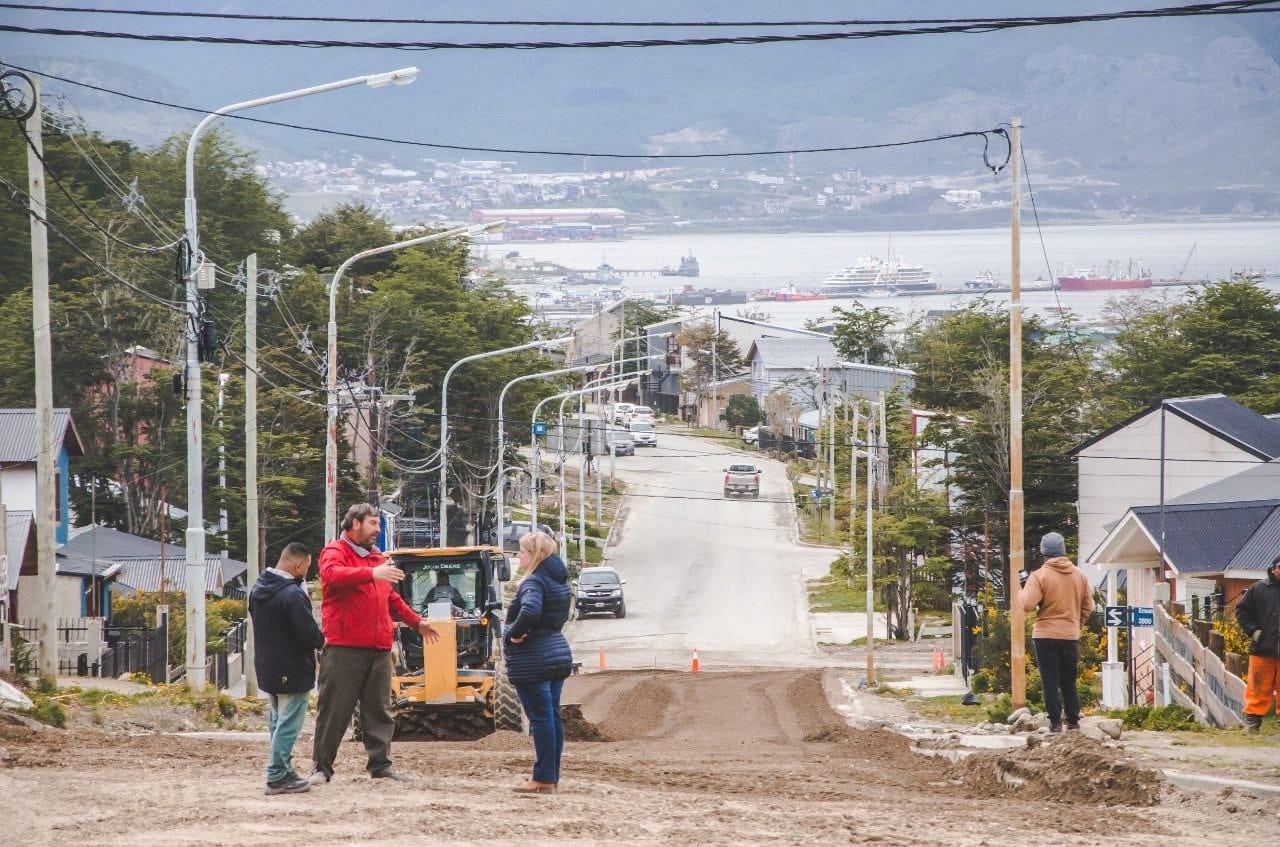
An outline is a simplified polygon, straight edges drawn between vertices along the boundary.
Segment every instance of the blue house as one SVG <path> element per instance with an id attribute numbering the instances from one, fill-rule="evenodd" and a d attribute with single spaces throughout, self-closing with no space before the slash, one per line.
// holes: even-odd
<path id="1" fill-rule="evenodd" d="M 36 579 L 35 515 L 37 503 L 36 459 L 38 450 L 37 418 L 35 409 L 0 409 L 0 496 L 8 512 L 5 540 L 8 559 L 4 583 L 8 592 L 12 618 L 21 614 L 23 599 L 30 592 L 33 598 L 35 585 L 25 586 Z M 84 449 L 67 408 L 54 409 L 54 442 L 58 449 L 55 470 L 55 543 L 60 546 L 68 541 L 71 523 L 69 496 L 70 457 L 84 455 Z M 34 609 L 34 600 L 28 600 L 28 606 Z"/>

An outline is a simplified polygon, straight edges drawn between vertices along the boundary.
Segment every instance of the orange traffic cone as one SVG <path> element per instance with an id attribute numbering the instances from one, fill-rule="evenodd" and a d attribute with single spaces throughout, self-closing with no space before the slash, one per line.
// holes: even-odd
<path id="1" fill-rule="evenodd" d="M 691 666 L 691 672 L 695 673 L 700 672 L 700 663 L 696 647 L 693 651 Z"/>
<path id="2" fill-rule="evenodd" d="M 600 646 L 598 653 L 598 667 L 599 671 L 605 671 L 607 667 L 604 648 Z"/>

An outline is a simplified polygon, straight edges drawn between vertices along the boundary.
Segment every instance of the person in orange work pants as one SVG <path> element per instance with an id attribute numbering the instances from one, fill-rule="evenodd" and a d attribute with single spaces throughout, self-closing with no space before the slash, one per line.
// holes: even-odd
<path id="1" fill-rule="evenodd" d="M 1280 702 L 1277 698 L 1277 688 L 1280 683 L 1280 555 L 1272 561 L 1266 577 L 1249 588 L 1236 607 L 1237 620 L 1250 639 L 1250 656 L 1244 716 L 1247 731 L 1256 732 L 1260 730 L 1263 717 L 1274 707 L 1280 714 Z"/>

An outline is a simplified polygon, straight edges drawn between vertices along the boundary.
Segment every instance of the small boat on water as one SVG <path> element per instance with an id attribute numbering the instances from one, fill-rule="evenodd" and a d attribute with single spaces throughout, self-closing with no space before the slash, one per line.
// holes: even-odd
<path id="1" fill-rule="evenodd" d="M 824 300 L 828 297 L 820 292 L 810 291 L 798 291 L 793 284 L 777 291 L 769 291 L 759 292 L 756 299 L 772 300 L 776 302 L 798 302 Z"/>
<path id="2" fill-rule="evenodd" d="M 998 275 L 994 272 L 990 270 L 980 270 L 973 275 L 964 285 L 965 290 L 972 291 L 979 291 L 992 290 L 998 287 L 1000 283 Z"/>
<path id="3" fill-rule="evenodd" d="M 1101 291 L 1151 288 L 1153 282 L 1151 272 L 1140 267 L 1135 270 L 1134 263 L 1131 259 L 1123 269 L 1119 262 L 1108 262 L 1106 269 L 1092 268 L 1073 268 L 1057 278 L 1057 286 L 1063 292 L 1081 291 Z"/>

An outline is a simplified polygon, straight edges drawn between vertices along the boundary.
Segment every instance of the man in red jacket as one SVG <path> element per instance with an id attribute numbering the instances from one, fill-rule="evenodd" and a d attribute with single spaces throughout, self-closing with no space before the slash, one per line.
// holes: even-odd
<path id="1" fill-rule="evenodd" d="M 400 597 L 394 586 L 404 578 L 404 571 L 387 562 L 375 544 L 380 528 L 379 509 L 366 503 L 350 506 L 341 524 L 343 533 L 323 549 L 318 562 L 322 589 L 322 625 L 326 643 L 321 656 L 318 681 L 319 695 L 313 746 L 314 771 L 310 781 L 314 785 L 330 782 L 338 749 L 358 703 L 361 710 L 363 739 L 368 758 L 367 770 L 374 779 L 408 780 L 392 769 L 389 751 L 395 723 L 389 709 L 392 673 L 393 618 L 418 630 L 427 642 L 437 641 L 439 634 Z"/>

